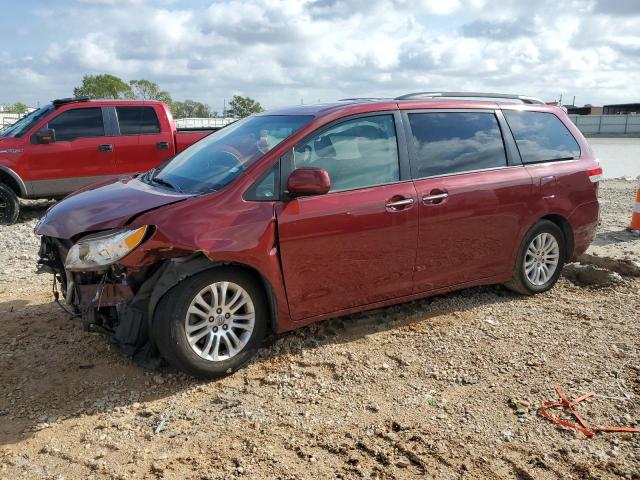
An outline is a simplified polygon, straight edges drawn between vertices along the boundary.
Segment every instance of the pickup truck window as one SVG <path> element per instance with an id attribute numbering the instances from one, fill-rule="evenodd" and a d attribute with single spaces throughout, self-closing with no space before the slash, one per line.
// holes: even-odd
<path id="1" fill-rule="evenodd" d="M 153 107 L 125 106 L 116 108 L 117 116 L 121 135 L 132 135 L 155 134 L 160 133 L 161 130 L 157 115 Z"/>
<path id="2" fill-rule="evenodd" d="M 176 156 L 169 162 L 143 177 L 143 181 L 160 184 L 187 193 L 200 194 L 218 190 L 229 183 L 273 148 L 312 120 L 314 116 L 300 115 L 259 115 L 248 117 L 224 128 L 202 139 Z"/>
<path id="3" fill-rule="evenodd" d="M 29 131 L 40 120 L 54 110 L 53 104 L 48 104 L 28 114 L 10 126 L 0 132 L 0 137 L 20 137 Z"/>
<path id="4" fill-rule="evenodd" d="M 78 109 L 67 110 L 48 122 L 48 128 L 55 130 L 56 141 L 70 141 L 79 138 L 105 136 L 105 133 L 101 108 L 76 108 Z"/>

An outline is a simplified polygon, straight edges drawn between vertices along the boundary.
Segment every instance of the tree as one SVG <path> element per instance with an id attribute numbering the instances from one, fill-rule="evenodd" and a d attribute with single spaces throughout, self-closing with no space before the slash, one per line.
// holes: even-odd
<path id="1" fill-rule="evenodd" d="M 27 113 L 28 109 L 27 105 L 21 102 L 16 102 L 11 108 L 14 112 L 19 114 L 23 114 Z"/>
<path id="2" fill-rule="evenodd" d="M 173 103 L 171 96 L 167 91 L 160 90 L 158 84 L 145 79 L 141 79 L 139 80 L 131 80 L 129 84 L 132 90 L 134 98 L 144 100 L 154 100 L 163 102 L 169 105 Z"/>
<path id="3" fill-rule="evenodd" d="M 244 97 L 235 95 L 229 103 L 229 107 L 230 107 L 227 111 L 227 115 L 231 117 L 238 118 L 243 118 L 252 114 L 253 113 L 259 113 L 264 111 L 260 103 L 248 97 Z"/>
<path id="4" fill-rule="evenodd" d="M 3 111 L 6 113 L 13 113 L 24 114 L 28 112 L 28 106 L 22 102 L 18 102 L 12 105 L 4 105 L 4 107 Z"/>
<path id="5" fill-rule="evenodd" d="M 73 89 L 75 98 L 86 97 L 93 99 L 114 99 L 133 98 L 133 92 L 132 87 L 118 77 L 108 74 L 103 74 L 99 75 L 84 75 L 82 81 L 82 85 Z"/>
<path id="6" fill-rule="evenodd" d="M 205 104 L 192 100 L 188 99 L 184 101 L 175 101 L 170 104 L 174 118 L 209 118 L 213 115 L 209 106 Z"/>

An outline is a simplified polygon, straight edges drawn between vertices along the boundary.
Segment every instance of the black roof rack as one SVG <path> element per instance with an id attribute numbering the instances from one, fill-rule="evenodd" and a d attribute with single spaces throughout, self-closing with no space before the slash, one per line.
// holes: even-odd
<path id="1" fill-rule="evenodd" d="M 88 97 L 78 97 L 76 98 L 65 98 L 53 100 L 52 103 L 56 108 L 63 105 L 71 103 L 82 102 L 88 101 L 91 99 Z"/>
<path id="2" fill-rule="evenodd" d="M 440 97 L 447 98 L 475 98 L 498 99 L 505 99 L 518 100 L 526 104 L 546 104 L 538 98 L 522 95 L 494 93 L 468 92 L 418 92 L 404 95 L 395 98 L 394 100 L 409 100 Z"/>

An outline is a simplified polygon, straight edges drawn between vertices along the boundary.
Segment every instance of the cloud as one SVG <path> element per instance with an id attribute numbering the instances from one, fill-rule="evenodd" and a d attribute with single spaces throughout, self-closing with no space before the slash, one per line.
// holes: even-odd
<path id="1" fill-rule="evenodd" d="M 69 94 L 85 74 L 110 73 L 126 79 L 146 78 L 157 82 L 177 99 L 192 98 L 207 102 L 217 110 L 235 93 L 250 95 L 270 108 L 301 102 L 329 101 L 351 96 L 394 96 L 409 92 L 431 90 L 501 91 L 528 94 L 551 100 L 563 93 L 592 104 L 636 100 L 640 69 L 640 35 L 637 28 L 638 1 L 620 2 L 540 0 L 533 9 L 530 0 L 504 1 L 497 11 L 489 0 L 301 0 L 227 0 L 212 2 L 129 0 L 67 0 L 49 11 L 35 10 L 25 2 L 13 7 L 34 35 L 21 35 L 19 43 L 7 37 L 0 45 L 0 66 L 3 71 L 2 102 L 21 100 L 33 104 Z"/>
<path id="2" fill-rule="evenodd" d="M 536 33 L 532 26 L 530 20 L 520 18 L 515 20 L 503 21 L 477 20 L 467 24 L 463 25 L 462 30 L 463 35 L 470 37 L 494 39 L 497 40 L 509 40 L 522 37 L 530 37 Z"/>

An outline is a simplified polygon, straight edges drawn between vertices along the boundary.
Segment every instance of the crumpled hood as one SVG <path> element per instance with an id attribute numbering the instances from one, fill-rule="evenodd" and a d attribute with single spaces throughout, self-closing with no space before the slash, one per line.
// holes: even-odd
<path id="1" fill-rule="evenodd" d="M 127 177 L 91 186 L 74 193 L 60 202 L 51 207 L 36 226 L 36 234 L 68 239 L 82 233 L 122 227 L 127 224 L 130 218 L 146 211 L 183 200 L 192 196 L 173 192 L 147 184 L 137 179 Z"/>

